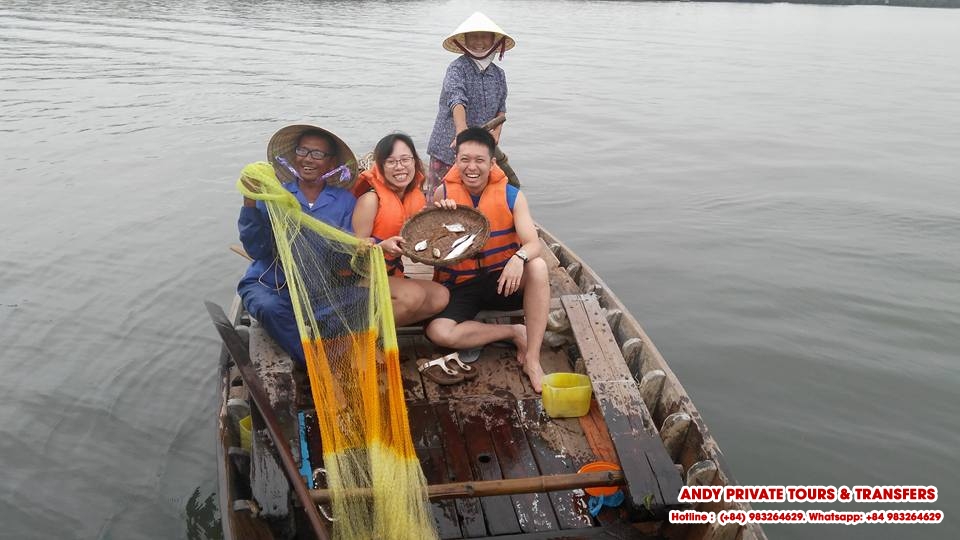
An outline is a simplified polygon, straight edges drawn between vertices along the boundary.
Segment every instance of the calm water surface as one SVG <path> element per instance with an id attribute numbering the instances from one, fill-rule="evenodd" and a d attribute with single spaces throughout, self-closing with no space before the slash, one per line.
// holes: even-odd
<path id="1" fill-rule="evenodd" d="M 0 311 L 0 536 L 8 538 L 203 538 L 216 535 L 214 440 L 217 342 L 200 300 L 228 304 L 244 263 L 228 251 L 241 198 L 232 186 L 242 165 L 262 158 L 268 136 L 285 124 L 306 120 L 333 130 L 361 152 L 390 130 L 407 130 L 425 147 L 445 66 L 452 58 L 438 42 L 467 15 L 480 7 L 518 39 L 503 62 L 511 86 L 503 144 L 522 178 L 536 218 L 592 264 L 643 323 L 702 412 L 742 484 L 938 485 L 941 499 L 933 505 L 863 505 L 858 508 L 940 508 L 947 520 L 936 526 L 769 526 L 770 538 L 955 538 L 959 536 L 957 450 L 960 445 L 960 331 L 960 209 L 960 11 L 905 8 L 614 2 L 411 2 L 407 3 L 60 1 L 7 0 L 0 7 L 0 216 L 2 279 Z"/>

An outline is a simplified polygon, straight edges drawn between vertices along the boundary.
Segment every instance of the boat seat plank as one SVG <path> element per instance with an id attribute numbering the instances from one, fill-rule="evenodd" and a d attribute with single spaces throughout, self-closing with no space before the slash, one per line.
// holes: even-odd
<path id="1" fill-rule="evenodd" d="M 415 262 L 403 255 L 402 260 L 404 267 L 404 275 L 413 279 L 419 279 L 432 280 L 433 276 L 433 267 L 423 263 Z"/>
<path id="2" fill-rule="evenodd" d="M 298 430 L 296 419 L 297 396 L 292 360 L 274 341 L 259 323 L 254 322 L 250 328 L 249 349 L 251 360 L 256 369 L 284 435 L 292 440 Z M 252 427 L 253 431 L 250 466 L 250 483 L 252 495 L 260 507 L 263 516 L 281 518 L 288 516 L 290 509 L 291 487 L 284 474 L 274 445 L 255 435 L 265 428 L 262 418 L 255 411 L 252 415 Z M 295 460 L 299 460 L 299 446 L 293 449 Z"/>
<path id="3" fill-rule="evenodd" d="M 491 436 L 488 416 L 483 410 L 483 401 L 467 401 L 451 402 L 460 422 L 460 427 L 467 450 L 467 454 L 475 477 L 480 480 L 503 480 L 500 465 Z M 491 536 L 520 533 L 522 531 L 510 496 L 505 495 L 482 497 L 480 499 L 487 528 Z"/>
<path id="4" fill-rule="evenodd" d="M 503 478 L 508 479 L 539 477 L 541 473 L 520 423 L 514 402 L 498 401 L 483 404 L 482 411 L 486 417 L 490 426 L 490 432 Z M 552 503 L 546 492 L 511 495 L 522 532 L 534 532 L 560 529 L 553 510 Z"/>
<path id="5" fill-rule="evenodd" d="M 444 456 L 443 442 L 435 413 L 432 407 L 425 403 L 408 405 L 408 417 L 410 425 L 411 435 L 425 477 L 428 484 L 441 484 L 447 481 L 447 465 Z M 442 539 L 462 538 L 456 507 L 454 499 L 430 501 L 438 535 Z"/>
<path id="6" fill-rule="evenodd" d="M 570 275 L 562 267 L 555 267 L 548 270 L 548 275 L 551 293 L 551 297 L 560 297 L 564 295 L 575 295 L 581 292 L 580 288 Z"/>
<path id="7" fill-rule="evenodd" d="M 636 382 L 625 362 L 601 307 L 594 296 L 589 295 L 574 295 L 561 297 L 561 301 L 566 311 L 585 365 L 592 381 L 615 381 Z"/>
<path id="8" fill-rule="evenodd" d="M 592 452 L 576 419 L 559 418 L 550 419 L 543 410 L 541 399 L 523 399 L 517 403 L 520 422 L 538 467 L 542 475 L 570 474 L 576 473 L 581 466 L 597 459 Z M 587 498 L 581 490 L 549 491 L 549 496 L 561 529 L 578 529 L 594 526 L 586 502 Z"/>
<path id="9" fill-rule="evenodd" d="M 296 431 L 296 414 L 299 396 L 295 379 L 293 362 L 287 353 L 280 348 L 260 324 L 256 323 L 249 328 L 250 339 L 249 346 L 250 357 L 285 434 L 290 438 Z"/>
<path id="10" fill-rule="evenodd" d="M 613 338 L 613 334 L 594 295 L 569 295 L 561 298 L 569 319 L 588 374 L 593 384 L 595 397 L 601 411 L 628 484 L 633 506 L 637 508 L 645 507 L 656 516 L 661 516 L 671 507 L 679 506 L 678 495 L 683 485 L 681 478 L 655 430 L 650 413 L 643 402 L 638 386 L 627 368 L 622 355 Z"/>
<path id="11" fill-rule="evenodd" d="M 554 268 L 559 267 L 561 263 L 554 252 L 549 246 L 545 240 L 541 237 L 539 238 L 541 250 L 541 256 L 547 264 L 548 270 Z"/>
<path id="12" fill-rule="evenodd" d="M 474 475 L 471 467 L 466 444 L 461 433 L 455 412 L 446 404 L 432 405 L 438 422 L 439 433 L 442 439 L 447 469 L 447 478 L 449 482 L 464 482 L 477 479 Z M 470 538 L 487 536 L 487 531 L 481 505 L 479 498 L 462 498 L 454 500 L 463 536 Z"/>

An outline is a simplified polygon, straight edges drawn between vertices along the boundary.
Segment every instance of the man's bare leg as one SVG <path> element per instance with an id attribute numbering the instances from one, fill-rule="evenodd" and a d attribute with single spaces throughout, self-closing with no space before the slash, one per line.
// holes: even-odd
<path id="1" fill-rule="evenodd" d="M 528 376 L 535 391 L 539 393 L 542 389 L 542 379 L 544 374 L 540 361 L 540 354 L 549 310 L 550 294 L 548 272 L 545 261 L 541 258 L 536 258 L 528 262 L 525 266 L 521 286 L 524 296 L 523 304 L 524 308 L 527 345 L 525 350 L 518 349 L 518 361 L 522 364 L 524 373 Z"/>
<path id="2" fill-rule="evenodd" d="M 421 283 L 416 280 L 394 277 L 390 277 L 389 282 L 395 322 L 397 326 L 404 326 L 418 322 L 438 313 L 445 307 L 449 299 L 449 290 L 439 284 L 425 281 Z"/>
<path id="3" fill-rule="evenodd" d="M 527 344 L 526 329 L 524 325 L 493 324 L 470 320 L 459 323 L 451 319 L 435 319 L 426 327 L 426 333 L 432 342 L 443 347 L 459 349 L 464 349 L 480 347 L 496 341 L 509 340 L 515 344 L 519 351 L 526 350 Z"/>

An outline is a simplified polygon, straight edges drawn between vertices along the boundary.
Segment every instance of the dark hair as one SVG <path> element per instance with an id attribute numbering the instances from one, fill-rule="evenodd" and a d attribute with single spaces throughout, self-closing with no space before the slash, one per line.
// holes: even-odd
<path id="1" fill-rule="evenodd" d="M 374 151 L 374 161 L 381 174 L 384 174 L 384 163 L 393 152 L 393 148 L 396 142 L 400 141 L 409 147 L 414 159 L 415 169 L 415 177 L 423 175 L 423 166 L 412 139 L 409 135 L 401 132 L 396 132 L 387 135 L 380 140 L 376 145 Z M 408 185 L 408 190 L 417 183 L 415 180 Z"/>
<path id="2" fill-rule="evenodd" d="M 307 137 L 316 137 L 324 139 L 328 144 L 331 149 L 331 153 L 335 158 L 338 154 L 338 147 L 334 138 L 327 132 L 316 129 L 307 129 L 298 135 L 296 146 L 300 146 L 302 140 Z"/>
<path id="3" fill-rule="evenodd" d="M 489 150 L 491 158 L 495 155 L 496 141 L 490 132 L 484 128 L 475 126 L 471 126 L 459 133 L 455 139 L 458 153 L 460 145 L 466 142 L 476 142 L 486 146 Z"/>

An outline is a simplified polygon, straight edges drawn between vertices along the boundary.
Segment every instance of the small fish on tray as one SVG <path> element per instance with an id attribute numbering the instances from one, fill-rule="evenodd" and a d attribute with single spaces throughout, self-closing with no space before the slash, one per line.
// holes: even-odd
<path id="1" fill-rule="evenodd" d="M 472 244 L 477 235 L 476 233 L 471 235 L 467 236 L 455 247 L 444 257 L 444 260 L 447 260 L 455 258 L 464 253 Z"/>
<path id="2" fill-rule="evenodd" d="M 465 235 L 457 239 L 452 243 L 451 248 L 455 248 L 469 238 L 470 238 L 470 235 Z"/>
<path id="3" fill-rule="evenodd" d="M 443 226 L 447 231 L 452 232 L 464 232 L 466 229 L 462 223 L 456 223 L 452 224 L 443 224 Z"/>
<path id="4" fill-rule="evenodd" d="M 419 242 L 414 246 L 415 251 L 419 252 L 422 251 L 426 250 L 428 244 L 427 240 L 423 240 Z"/>

